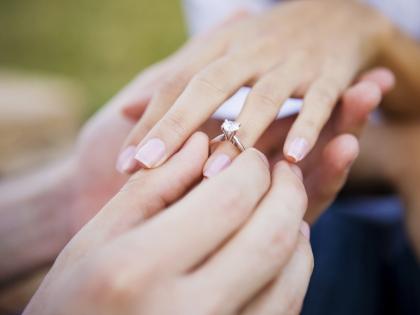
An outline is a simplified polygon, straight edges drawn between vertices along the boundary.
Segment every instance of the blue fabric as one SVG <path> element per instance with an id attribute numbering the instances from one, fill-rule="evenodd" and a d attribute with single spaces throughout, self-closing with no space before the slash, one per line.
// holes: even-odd
<path id="1" fill-rule="evenodd" d="M 385 314 L 420 315 L 420 267 L 417 263 L 404 233 L 403 223 L 401 219 L 402 208 L 398 199 L 393 196 L 388 198 L 339 200 L 324 214 L 313 228 L 311 238 L 315 259 L 315 267 L 302 312 L 303 315 L 365 315 Z"/>

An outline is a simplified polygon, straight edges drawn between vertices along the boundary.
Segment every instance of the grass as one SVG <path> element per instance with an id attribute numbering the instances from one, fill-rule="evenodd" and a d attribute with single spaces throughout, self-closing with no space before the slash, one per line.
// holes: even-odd
<path id="1" fill-rule="evenodd" d="M 90 114 L 100 106 L 137 73 L 148 65 L 168 55 L 185 40 L 185 30 L 179 1 L 169 0 L 149 1 L 141 0 L 0 0 L 0 68 L 9 68 L 34 72 L 63 75 L 78 82 L 86 90 L 87 104 L 86 113 Z"/>

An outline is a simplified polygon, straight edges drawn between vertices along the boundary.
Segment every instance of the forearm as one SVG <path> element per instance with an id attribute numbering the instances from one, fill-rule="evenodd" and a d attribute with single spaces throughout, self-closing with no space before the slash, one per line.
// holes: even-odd
<path id="1" fill-rule="evenodd" d="M 68 226 L 70 208 L 74 198 L 71 178 L 72 174 L 72 163 L 65 162 L 29 176 L 0 184 L 0 258 L 0 281 L 4 281 L 10 278 L 52 261 L 70 238 Z"/>

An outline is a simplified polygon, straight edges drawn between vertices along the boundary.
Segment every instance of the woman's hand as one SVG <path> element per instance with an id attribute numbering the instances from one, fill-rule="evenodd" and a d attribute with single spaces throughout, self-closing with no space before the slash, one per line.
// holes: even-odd
<path id="1" fill-rule="evenodd" d="M 323 127 L 328 120 L 340 96 L 360 71 L 372 65 L 372 61 L 379 52 L 382 37 L 387 35 L 389 27 L 387 21 L 375 11 L 357 1 L 315 1 L 303 0 L 280 4 L 267 13 L 242 19 L 217 30 L 203 37 L 194 39 L 175 56 L 174 72 L 167 77 L 153 96 L 145 114 L 127 140 L 122 154 L 127 161 L 125 171 L 129 173 L 141 167 L 152 168 L 162 165 L 201 124 L 205 122 L 221 103 L 243 85 L 252 85 L 253 89 L 238 119 L 242 126 L 238 135 L 246 147 L 252 147 L 274 119 L 284 101 L 291 96 L 304 96 L 304 107 L 288 133 L 284 146 L 285 157 L 296 162 L 302 160 L 314 145 Z M 223 144 L 214 154 L 226 154 L 232 157 L 238 153 Z"/>
<path id="2" fill-rule="evenodd" d="M 63 251 L 23 314 L 235 314 L 298 314 L 312 270 L 313 260 L 308 238 L 308 227 L 301 222 L 306 209 L 306 196 L 299 168 L 280 161 L 271 177 L 265 156 L 253 149 L 249 149 L 236 159 L 229 168 L 188 192 L 193 184 L 200 179 L 203 165 L 208 155 L 208 138 L 202 134 L 196 134 L 161 169 L 141 171 L 134 175 L 124 187 L 76 236 Z"/>

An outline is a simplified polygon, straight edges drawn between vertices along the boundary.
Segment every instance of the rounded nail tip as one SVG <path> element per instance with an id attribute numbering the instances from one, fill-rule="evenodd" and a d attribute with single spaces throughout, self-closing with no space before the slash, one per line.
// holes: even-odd
<path id="1" fill-rule="evenodd" d="M 297 157 L 289 155 L 285 155 L 285 158 L 287 162 L 294 164 L 298 163 L 299 161 Z"/>

